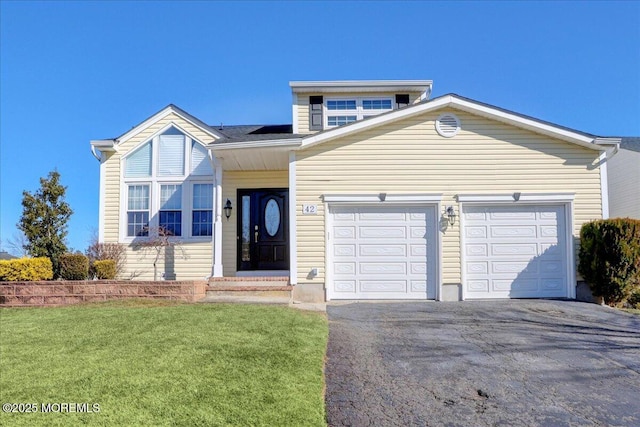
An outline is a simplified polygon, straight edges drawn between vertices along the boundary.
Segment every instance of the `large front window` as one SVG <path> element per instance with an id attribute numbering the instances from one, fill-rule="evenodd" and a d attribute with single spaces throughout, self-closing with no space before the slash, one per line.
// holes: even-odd
<path id="1" fill-rule="evenodd" d="M 131 237 L 148 236 L 149 228 L 149 185 L 128 185 L 127 208 L 127 236 Z"/>
<path id="2" fill-rule="evenodd" d="M 213 184 L 193 184 L 193 200 L 192 223 L 192 236 L 212 236 L 213 218 Z"/>
<path id="3" fill-rule="evenodd" d="M 168 236 L 182 236 L 182 189 L 181 185 L 160 185 L 160 191 L 161 195 L 160 199 L 159 222 L 160 230 Z"/>
<path id="4" fill-rule="evenodd" d="M 128 238 L 146 237 L 160 234 L 185 238 L 200 238 L 212 236 L 213 224 L 213 170 L 206 147 L 174 126 L 170 126 L 126 155 L 123 162 L 123 177 L 126 190 L 126 211 L 122 226 L 122 236 Z"/>

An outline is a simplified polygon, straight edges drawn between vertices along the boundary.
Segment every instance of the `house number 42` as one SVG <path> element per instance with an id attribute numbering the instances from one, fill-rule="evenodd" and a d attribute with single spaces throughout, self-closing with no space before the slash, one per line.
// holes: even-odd
<path id="1" fill-rule="evenodd" d="M 305 204 L 303 204 L 302 209 L 303 216 L 304 215 L 316 215 L 317 213 L 317 205 Z"/>

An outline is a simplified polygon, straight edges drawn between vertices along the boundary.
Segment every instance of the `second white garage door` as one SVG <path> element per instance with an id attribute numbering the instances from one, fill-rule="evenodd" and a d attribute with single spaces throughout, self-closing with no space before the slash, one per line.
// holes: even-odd
<path id="1" fill-rule="evenodd" d="M 567 229 L 564 206 L 545 206 L 525 205 L 523 206 L 467 206 L 463 207 L 464 223 L 464 250 L 465 298 L 513 298 L 568 297 L 567 248 Z"/>
<path id="2" fill-rule="evenodd" d="M 432 299 L 436 297 L 437 262 L 436 207 L 394 206 L 337 206 L 331 207 L 331 225 L 328 245 L 329 257 L 329 278 L 328 299 Z"/>

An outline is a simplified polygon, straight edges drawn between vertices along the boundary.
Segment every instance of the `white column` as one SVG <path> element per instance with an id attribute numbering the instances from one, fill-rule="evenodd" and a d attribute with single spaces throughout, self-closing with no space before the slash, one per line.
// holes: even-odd
<path id="1" fill-rule="evenodd" d="M 223 277 L 222 252 L 222 211 L 223 207 L 222 202 L 222 175 L 223 171 L 221 159 L 216 158 L 210 151 L 209 153 L 215 175 L 214 182 L 214 215 L 215 217 L 213 231 L 213 242 L 212 277 Z"/>
<path id="2" fill-rule="evenodd" d="M 296 211 L 296 156 L 294 151 L 289 152 L 289 229 L 289 250 L 290 258 L 289 262 L 290 280 L 291 285 L 297 285 L 297 239 L 296 228 L 297 222 Z"/>

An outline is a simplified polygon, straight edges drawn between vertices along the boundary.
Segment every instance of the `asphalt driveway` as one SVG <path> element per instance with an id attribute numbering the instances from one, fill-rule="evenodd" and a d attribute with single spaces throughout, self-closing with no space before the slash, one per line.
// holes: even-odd
<path id="1" fill-rule="evenodd" d="M 445 426 L 640 426 L 640 317 L 592 304 L 564 301 L 513 300 L 501 301 L 444 303 L 424 302 L 330 304 L 327 308 L 330 328 L 326 372 L 327 389 L 326 397 L 329 426 L 391 426 L 396 425 Z"/>

